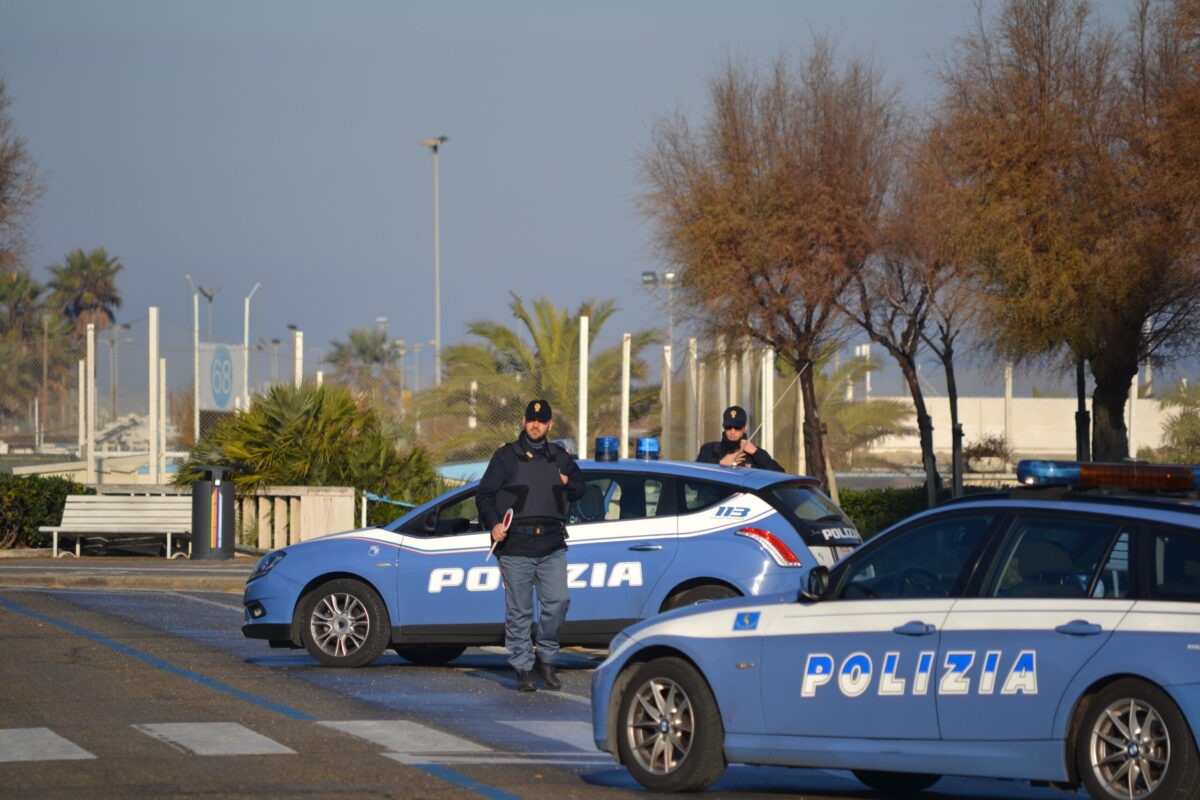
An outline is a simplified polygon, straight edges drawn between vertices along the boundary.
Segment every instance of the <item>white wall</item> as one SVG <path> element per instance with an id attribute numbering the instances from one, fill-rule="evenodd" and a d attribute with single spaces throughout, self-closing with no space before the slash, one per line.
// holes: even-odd
<path id="1" fill-rule="evenodd" d="M 964 429 L 964 446 L 987 436 L 1001 435 L 1006 438 L 1011 452 L 1017 457 L 1075 457 L 1075 414 L 1077 402 L 1074 398 L 1040 398 L 1018 397 L 1011 399 L 1011 415 L 1007 415 L 1005 397 L 959 397 L 959 419 Z M 1138 399 L 1133 410 L 1133 424 L 1130 439 L 1130 453 L 1134 456 L 1139 448 L 1162 446 L 1162 424 L 1171 412 L 1163 410 L 1158 399 Z M 949 455 L 952 446 L 949 404 L 945 397 L 927 398 L 927 407 L 933 419 L 935 451 Z M 889 437 L 871 450 L 881 454 L 919 452 L 919 442 L 913 418 L 914 434 L 907 436 Z M 1131 403 L 1126 404 L 1126 425 L 1130 423 Z M 890 399 L 911 404 L 910 397 L 872 399 Z M 1006 424 L 1006 416 L 1011 417 L 1011 430 Z"/>

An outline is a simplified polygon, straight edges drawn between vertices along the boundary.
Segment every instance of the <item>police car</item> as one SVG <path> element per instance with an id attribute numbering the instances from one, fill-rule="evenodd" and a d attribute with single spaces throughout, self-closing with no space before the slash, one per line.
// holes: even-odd
<path id="1" fill-rule="evenodd" d="M 668 609 L 716 599 L 795 591 L 804 575 L 816 565 L 828 566 L 862 542 L 856 528 L 810 478 L 768 471 L 683 462 L 639 460 L 581 461 L 585 489 L 582 498 L 571 505 L 567 522 L 570 609 L 559 639 L 563 645 L 604 646 L 625 626 Z M 245 586 L 243 635 L 281 647 L 303 647 L 323 665 L 353 667 L 372 663 L 390 646 L 409 661 L 426 665 L 447 663 L 470 646 L 503 645 L 504 601 L 498 560 L 490 554 L 490 532 L 481 530 L 475 503 L 477 482 L 443 495 L 381 528 L 362 529 L 302 542 L 270 553 L 260 560 Z"/>
<path id="2" fill-rule="evenodd" d="M 901 794 L 929 788 L 944 774 L 1027 780 L 1066 788 L 1082 786 L 1096 800 L 1179 800 L 1196 797 L 1200 781 L 1196 734 L 1200 719 L 1200 509 L 1195 504 L 1200 468 L 1021 462 L 1017 476 L 1029 487 L 962 499 L 912 517 L 874 538 L 832 568 L 811 571 L 803 594 L 784 603 L 745 598 L 675 611 L 632 626 L 613 641 L 608 658 L 593 674 L 593 722 L 596 745 L 614 755 L 642 785 L 657 791 L 696 791 L 715 783 L 729 763 L 846 769 L 881 793 Z"/>

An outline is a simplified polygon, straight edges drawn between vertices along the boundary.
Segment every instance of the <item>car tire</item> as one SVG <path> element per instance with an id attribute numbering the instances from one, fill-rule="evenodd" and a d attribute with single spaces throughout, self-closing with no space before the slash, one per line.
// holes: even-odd
<path id="1" fill-rule="evenodd" d="M 324 584 L 309 592 L 302 603 L 303 613 L 301 637 L 308 652 L 323 666 L 352 668 L 363 666 L 374 661 L 384 652 L 390 641 L 390 623 L 386 606 L 374 589 L 360 581 L 349 579 L 338 579 Z"/>
<path id="2" fill-rule="evenodd" d="M 466 646 L 415 645 L 393 648 L 400 656 L 414 665 L 423 666 L 441 666 L 461 656 L 465 652 Z"/>
<path id="3" fill-rule="evenodd" d="M 1129 800 L 1134 797 L 1150 800 L 1182 800 L 1193 797 L 1200 780 L 1200 760 L 1195 739 L 1185 719 L 1172 699 L 1162 689 L 1140 680 L 1124 678 L 1104 688 L 1090 702 L 1075 736 L 1076 763 L 1080 777 L 1090 796 L 1096 800 Z"/>
<path id="4" fill-rule="evenodd" d="M 852 772 L 858 780 L 873 790 L 889 795 L 908 795 L 920 792 L 934 785 L 940 780 L 941 776 L 932 774 L 858 770 Z"/>
<path id="5" fill-rule="evenodd" d="M 716 701 L 707 683 L 692 665 L 678 658 L 666 657 L 649 662 L 638 669 L 620 702 L 618 713 L 618 750 L 620 760 L 639 783 L 652 791 L 671 792 L 694 792 L 703 790 L 716 781 L 726 769 L 723 727 Z"/>
<path id="6" fill-rule="evenodd" d="M 664 611 L 707 602 L 740 596 L 733 588 L 718 584 L 706 584 L 691 588 L 670 596 L 664 604 Z"/>

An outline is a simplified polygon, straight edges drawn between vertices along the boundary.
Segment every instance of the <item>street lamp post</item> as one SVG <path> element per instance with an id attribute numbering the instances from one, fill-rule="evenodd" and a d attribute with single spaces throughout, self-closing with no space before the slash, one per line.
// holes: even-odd
<path id="1" fill-rule="evenodd" d="M 243 410 L 247 410 L 249 406 L 249 336 L 250 302 L 252 297 L 261 286 L 261 282 L 257 282 L 246 297 L 244 304 L 244 335 L 243 358 Z"/>
<path id="2" fill-rule="evenodd" d="M 678 274 L 672 270 L 667 270 L 660 276 L 652 271 L 643 271 L 641 277 L 643 286 L 652 291 L 661 285 L 666 287 L 667 292 L 668 320 L 668 344 L 673 345 L 674 311 L 674 291 L 678 281 Z"/>
<path id="3" fill-rule="evenodd" d="M 132 338 L 118 336 L 123 331 L 131 329 L 128 324 L 123 323 L 110 327 L 109 335 L 106 340 L 110 347 L 110 412 L 112 421 L 116 420 L 119 415 L 118 405 L 119 395 L 118 391 L 119 377 L 119 344 L 135 342 Z"/>
<path id="4" fill-rule="evenodd" d="M 212 303 L 219 288 L 210 288 L 198 285 L 197 289 L 208 301 L 208 332 L 209 342 L 212 342 Z"/>
<path id="5" fill-rule="evenodd" d="M 433 154 L 434 214 L 434 264 L 435 312 L 435 385 L 440 385 L 442 369 L 441 334 L 440 266 L 440 213 L 439 190 L 439 156 L 440 148 L 449 138 L 445 136 L 440 136 L 436 138 L 423 140 L 421 144 L 429 148 Z"/>
<path id="6" fill-rule="evenodd" d="M 193 298 L 193 336 L 194 366 L 193 401 L 193 442 L 199 442 L 200 438 L 200 358 L 199 335 L 199 294 L 189 274 L 185 276 L 191 290 Z"/>

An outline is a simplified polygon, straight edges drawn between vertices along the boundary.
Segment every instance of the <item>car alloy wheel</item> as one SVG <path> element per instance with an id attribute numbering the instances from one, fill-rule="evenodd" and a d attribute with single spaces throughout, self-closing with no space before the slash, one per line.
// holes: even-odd
<path id="1" fill-rule="evenodd" d="M 620 731 L 618 745 L 621 759 L 635 779 L 648 788 L 659 791 L 698 791 L 712 784 L 723 772 L 726 764 L 723 753 L 723 727 L 715 701 L 707 684 L 691 665 L 677 658 L 662 658 L 641 666 L 630 685 L 619 709 Z"/>
<path id="2" fill-rule="evenodd" d="M 1168 696 L 1156 687 L 1138 680 L 1121 680 L 1107 687 L 1096 696 L 1084 718 L 1077 745 L 1079 767 L 1085 786 L 1094 798 L 1110 798 L 1114 800 L 1171 799 L 1191 797 L 1200 774 L 1200 757 L 1197 753 L 1195 742 L 1182 715 Z"/>
<path id="3" fill-rule="evenodd" d="M 374 590 L 360 581 L 341 579 L 323 585 L 309 594 L 304 605 L 305 613 L 302 636 L 305 646 L 313 657 L 326 666 L 349 667 L 362 666 L 377 659 L 389 643 L 390 629 L 386 608 Z"/>

